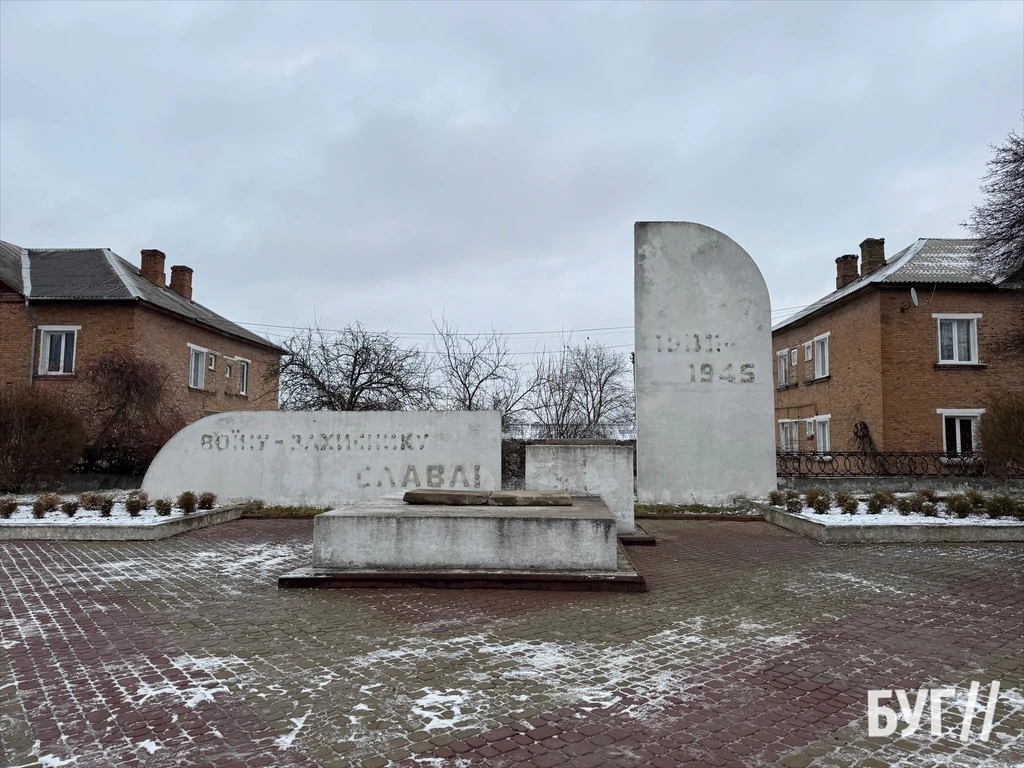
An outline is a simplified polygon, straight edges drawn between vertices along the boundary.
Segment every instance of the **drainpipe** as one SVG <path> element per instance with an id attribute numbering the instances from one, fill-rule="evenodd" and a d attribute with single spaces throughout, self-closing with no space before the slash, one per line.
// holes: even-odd
<path id="1" fill-rule="evenodd" d="M 31 326 L 30 358 L 28 383 L 30 388 L 34 386 L 36 347 L 36 341 L 38 334 L 38 325 L 35 320 L 30 304 L 31 284 L 30 264 L 27 249 L 23 248 L 21 252 L 23 289 L 25 298 L 25 310 Z"/>

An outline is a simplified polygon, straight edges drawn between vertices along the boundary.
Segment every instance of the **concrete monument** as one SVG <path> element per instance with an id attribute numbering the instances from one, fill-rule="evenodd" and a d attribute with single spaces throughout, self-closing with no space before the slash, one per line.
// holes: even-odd
<path id="1" fill-rule="evenodd" d="M 690 222 L 637 222 L 635 228 L 635 357 L 638 469 L 637 489 L 639 502 L 676 504 L 689 503 L 721 504 L 738 495 L 761 496 L 776 486 L 770 303 L 765 281 L 751 257 L 729 237 L 709 227 Z"/>
<path id="2" fill-rule="evenodd" d="M 495 411 L 432 412 L 320 412 L 234 412 L 208 416 L 184 428 L 163 447 L 144 477 L 143 488 L 152 496 L 176 495 L 184 490 L 213 490 L 223 501 L 258 497 L 268 503 L 304 505 L 332 505 L 375 498 L 410 489 L 500 490 L 500 414 Z"/>
<path id="3" fill-rule="evenodd" d="M 578 496 L 599 496 L 615 517 L 618 535 L 635 533 L 634 506 L 633 451 L 632 447 L 598 442 L 583 443 L 568 440 L 526 445 L 526 466 L 525 479 L 527 488 L 542 490 L 564 490 Z"/>

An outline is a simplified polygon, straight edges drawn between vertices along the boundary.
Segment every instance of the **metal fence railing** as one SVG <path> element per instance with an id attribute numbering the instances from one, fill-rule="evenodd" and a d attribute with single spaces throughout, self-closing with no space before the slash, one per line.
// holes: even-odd
<path id="1" fill-rule="evenodd" d="M 1024 477 L 1024 467 L 1013 466 L 999 473 L 990 472 L 980 453 L 951 454 L 943 452 L 832 452 L 825 454 L 814 453 L 776 452 L 777 475 L 781 477 L 862 477 L 885 476 L 916 477 L 978 477 L 997 474 L 1004 477 Z"/>

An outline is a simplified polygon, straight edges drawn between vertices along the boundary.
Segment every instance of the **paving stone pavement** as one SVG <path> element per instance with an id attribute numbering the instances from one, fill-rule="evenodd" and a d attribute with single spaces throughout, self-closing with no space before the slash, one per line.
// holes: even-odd
<path id="1" fill-rule="evenodd" d="M 154 543 L 0 543 L 0 765 L 87 768 L 117 766 L 619 766 L 718 766 L 987 768 L 1024 765 L 1024 547 L 1018 544 L 826 547 L 764 523 L 658 521 L 647 524 L 659 546 L 630 548 L 631 557 L 650 585 L 648 594 L 564 593 L 488 590 L 277 590 L 276 575 L 309 562 L 312 524 L 307 520 L 242 520 Z M 873 739 L 867 736 L 866 690 L 955 686 L 959 698 L 947 704 L 941 736 L 930 735 L 928 710 L 917 733 Z M 992 732 L 986 742 L 979 737 L 982 712 L 966 742 L 958 739 L 970 682 L 1002 681 Z"/>

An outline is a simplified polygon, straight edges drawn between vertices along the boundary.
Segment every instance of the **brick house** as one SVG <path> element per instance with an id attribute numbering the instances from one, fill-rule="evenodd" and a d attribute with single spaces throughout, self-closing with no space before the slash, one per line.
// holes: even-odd
<path id="1" fill-rule="evenodd" d="M 277 377 L 267 375 L 285 350 L 192 301 L 192 268 L 172 265 L 170 284 L 165 283 L 165 255 L 156 249 L 141 251 L 141 270 L 108 249 L 26 249 L 0 240 L 0 387 L 22 383 L 70 394 L 79 387 L 78 373 L 104 354 L 114 351 L 128 352 L 159 361 L 168 370 L 171 392 L 183 416 L 190 422 L 215 412 L 245 410 L 277 410 Z"/>
<path id="2" fill-rule="evenodd" d="M 974 240 L 922 238 L 886 261 L 883 239 L 870 238 L 861 243 L 860 270 L 856 254 L 837 257 L 836 290 L 772 328 L 775 357 L 777 438 L 779 450 L 822 453 L 848 451 L 911 451 L 969 453 L 978 448 L 978 426 L 988 397 L 1024 386 L 1024 359 L 1011 351 L 1007 342 L 1024 334 L 1024 274 L 999 277 L 984 274 Z"/>

